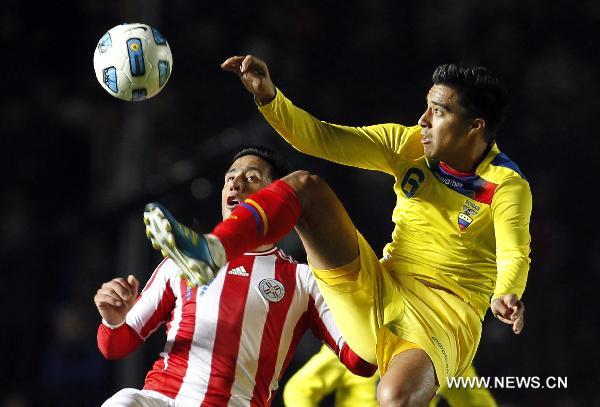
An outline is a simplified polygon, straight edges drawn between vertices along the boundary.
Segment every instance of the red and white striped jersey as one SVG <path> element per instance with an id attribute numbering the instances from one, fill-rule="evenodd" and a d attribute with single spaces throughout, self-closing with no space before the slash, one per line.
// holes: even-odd
<path id="1" fill-rule="evenodd" d="M 277 248 L 264 252 L 246 254 L 224 266 L 210 284 L 194 288 L 188 287 L 185 280 L 179 277 L 180 271 L 172 260 L 167 259 L 158 266 L 126 318 L 126 324 L 116 329 L 111 329 L 101 324 L 98 333 L 98 346 L 106 358 L 118 358 L 130 353 L 164 322 L 166 322 L 166 344 L 163 351 L 146 377 L 144 388 L 156 391 L 174 399 L 183 406 L 266 406 L 270 404 L 282 373 L 289 363 L 302 335 L 309 329 L 336 352 L 347 366 L 358 373 L 368 365 L 363 374 L 373 374 L 375 368 L 360 359 L 345 344 L 308 266 L 296 263 Z"/>

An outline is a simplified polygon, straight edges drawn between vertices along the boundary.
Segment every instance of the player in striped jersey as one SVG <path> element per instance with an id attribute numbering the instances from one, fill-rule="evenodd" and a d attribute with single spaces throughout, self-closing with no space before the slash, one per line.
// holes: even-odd
<path id="1" fill-rule="evenodd" d="M 123 389 L 105 402 L 104 406 L 270 406 L 282 374 L 287 366 L 302 335 L 309 329 L 335 352 L 346 367 L 355 373 L 367 376 L 373 375 L 376 367 L 360 359 L 345 343 L 319 291 L 313 276 L 306 265 L 297 263 L 272 244 L 264 244 L 229 261 L 210 283 L 192 287 L 184 277 L 176 257 L 168 258 L 157 267 L 139 296 L 137 280 L 132 276 L 114 279 L 102 285 L 94 299 L 102 320 L 98 330 L 98 345 L 101 352 L 108 359 L 122 358 L 131 353 L 162 324 L 166 322 L 166 346 L 147 375 L 143 390 Z M 260 147 L 251 147 L 238 152 L 227 172 L 222 193 L 222 212 L 224 219 L 252 193 L 258 191 L 281 175 L 280 165 L 271 151 Z M 160 205 L 152 205 L 150 215 L 172 216 Z M 162 222 L 161 218 L 150 216 L 149 223 Z"/>

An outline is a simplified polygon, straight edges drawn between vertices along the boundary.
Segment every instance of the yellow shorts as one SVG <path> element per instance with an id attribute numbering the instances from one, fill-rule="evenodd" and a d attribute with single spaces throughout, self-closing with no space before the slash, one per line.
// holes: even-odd
<path id="1" fill-rule="evenodd" d="M 323 270 L 312 268 L 321 291 L 347 343 L 363 359 L 378 365 L 381 376 L 385 373 L 393 357 L 406 350 L 416 347 L 424 350 L 433 362 L 439 384 L 445 384 L 447 377 L 460 375 L 472 362 L 481 336 L 481 321 L 473 308 L 460 298 L 445 291 L 428 287 L 410 275 L 389 270 L 380 261 L 362 235 L 357 231 L 359 250 L 359 260 L 337 269 Z M 359 269 L 358 278 L 353 281 L 350 277 Z"/>

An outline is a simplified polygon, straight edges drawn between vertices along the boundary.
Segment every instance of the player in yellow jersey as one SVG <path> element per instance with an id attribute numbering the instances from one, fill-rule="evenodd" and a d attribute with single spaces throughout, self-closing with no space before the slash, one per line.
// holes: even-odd
<path id="1" fill-rule="evenodd" d="M 286 383 L 283 394 L 284 402 L 286 407 L 316 407 L 322 399 L 335 392 L 335 407 L 377 407 L 376 388 L 379 376 L 363 377 L 352 374 L 343 364 L 337 363 L 337 357 L 328 346 L 322 346 L 319 352 L 309 359 Z"/>
<path id="2" fill-rule="evenodd" d="M 334 394 L 334 407 L 340 407 L 377 407 L 376 392 L 378 376 L 366 377 L 354 375 L 342 364 L 334 353 L 327 346 L 323 346 L 314 356 L 288 380 L 284 389 L 283 397 L 286 407 L 316 407 L 327 395 Z M 497 405 L 490 391 L 484 387 L 473 387 L 453 388 L 443 385 L 438 390 L 436 397 L 430 402 L 429 407 L 436 407 L 442 398 L 451 407 L 496 407 Z M 461 375 L 465 377 L 476 377 L 477 375 L 472 365 Z"/>
<path id="3" fill-rule="evenodd" d="M 435 70 L 431 87 L 426 97 L 426 109 L 416 125 L 385 124 L 361 127 L 340 126 L 321 121 L 294 105 L 272 84 L 266 63 L 249 55 L 229 58 L 221 68 L 236 73 L 254 97 L 260 111 L 273 127 L 296 148 L 306 153 L 351 166 L 385 172 L 393 176 L 397 203 L 391 216 L 396 226 L 381 261 L 355 227 L 337 196 L 322 178 L 304 171 L 289 174 L 241 202 L 230 202 L 233 212 L 209 234 L 189 243 L 195 250 L 182 249 L 198 256 L 183 272 L 190 281 L 202 282 L 222 265 L 220 259 L 232 259 L 253 247 L 277 241 L 295 225 L 322 293 L 350 347 L 365 360 L 378 365 L 382 377 L 376 394 L 380 406 L 427 405 L 440 385 L 447 383 L 447 378 L 461 375 L 473 360 L 481 335 L 481 323 L 488 306 L 494 315 L 520 334 L 524 325 L 524 306 L 521 300 L 529 268 L 531 195 L 529 185 L 516 165 L 500 151 L 494 139 L 505 103 L 504 93 L 496 77 L 485 68 L 443 65 Z M 274 289 L 277 279 L 275 275 L 268 287 Z"/>

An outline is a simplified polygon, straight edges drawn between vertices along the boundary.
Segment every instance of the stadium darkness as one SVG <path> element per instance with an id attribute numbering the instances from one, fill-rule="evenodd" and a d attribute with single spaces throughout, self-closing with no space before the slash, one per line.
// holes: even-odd
<path id="1" fill-rule="evenodd" d="M 165 339 L 162 329 L 127 361 L 106 362 L 96 349 L 97 312 L 91 299 L 102 282 L 131 273 L 144 283 L 160 259 L 145 237 L 141 214 L 145 203 L 158 200 L 166 205 L 181 221 L 207 232 L 220 216 L 219 199 L 222 177 L 232 155 L 242 144 L 266 144 L 280 150 L 294 169 L 305 169 L 323 176 L 340 196 L 356 225 L 379 253 L 391 235 L 392 179 L 387 175 L 345 168 L 300 154 L 282 141 L 258 114 L 252 100 L 236 78 L 218 67 L 227 56 L 252 53 L 267 60 L 274 83 L 295 103 L 328 122 L 356 125 L 389 122 L 415 124 L 425 106 L 424 100 L 436 65 L 448 62 L 478 63 L 498 72 L 510 93 L 510 106 L 497 140 L 500 148 L 518 164 L 531 184 L 534 202 L 532 218 L 532 265 L 525 294 L 526 328 L 518 337 L 488 314 L 475 364 L 481 376 L 568 377 L 567 390 L 497 389 L 492 391 L 501 406 L 600 406 L 597 367 L 600 363 L 597 305 L 600 259 L 594 171 L 600 150 L 596 128 L 599 60 L 596 55 L 600 2 L 541 1 L 441 1 L 257 2 L 234 0 L 207 3 L 187 0 L 98 2 L 93 0 L 33 3 L 5 0 L 0 15 L 3 91 L 0 118 L 2 192 L 0 214 L 3 325 L 0 346 L 5 371 L 0 386 L 0 406 L 97 406 L 122 386 L 139 387 Z M 104 32 L 121 22 L 144 22 L 157 27 L 170 43 L 174 60 L 172 75 L 163 92 L 144 103 L 126 103 L 110 97 L 95 81 L 92 63 L 93 49 Z M 307 336 L 280 386 L 319 346 Z M 290 236 L 281 246 L 300 260 L 304 259 L 298 241 Z M 282 406 L 280 391 L 273 405 Z"/>

